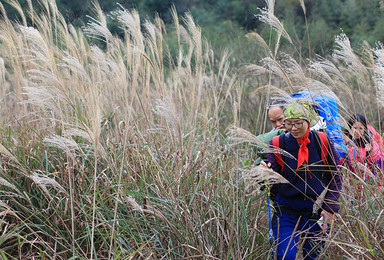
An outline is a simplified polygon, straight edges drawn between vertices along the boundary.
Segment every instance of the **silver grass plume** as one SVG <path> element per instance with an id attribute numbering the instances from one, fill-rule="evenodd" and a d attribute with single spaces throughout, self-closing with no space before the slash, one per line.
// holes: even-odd
<path id="1" fill-rule="evenodd" d="M 59 63 L 58 65 L 61 67 L 68 68 L 73 73 L 75 73 L 83 79 L 89 82 L 91 81 L 87 72 L 84 67 L 79 60 L 75 57 L 71 55 L 67 52 L 64 52 L 64 55 L 66 55 L 62 57 L 62 61 L 65 63 Z"/>
<path id="2" fill-rule="evenodd" d="M 0 143 L 0 153 L 4 155 L 9 159 L 18 164 L 19 164 L 19 163 L 16 157 L 12 154 Z"/>
<path id="3" fill-rule="evenodd" d="M 80 147 L 76 141 L 71 138 L 67 138 L 62 136 L 56 135 L 52 135 L 54 136 L 44 138 L 43 142 L 47 144 L 49 146 L 58 148 L 65 152 L 74 160 L 75 160 L 76 155 L 76 151 L 80 150 Z"/>
<path id="4" fill-rule="evenodd" d="M 297 63 L 297 61 L 288 55 L 287 54 L 283 54 L 282 56 L 282 60 L 280 61 L 280 65 L 291 80 L 295 80 L 303 84 L 307 83 L 307 78 L 304 71 L 303 72 L 302 67 L 301 65 Z"/>
<path id="5" fill-rule="evenodd" d="M 193 54 L 194 47 L 193 45 L 193 41 L 191 37 L 188 33 L 188 31 L 184 28 L 185 27 L 181 25 L 179 26 L 180 30 L 181 40 L 189 46 L 187 55 L 185 56 L 183 56 L 182 48 L 180 48 L 180 56 L 181 60 L 178 61 L 178 64 L 180 68 L 182 63 L 183 62 L 185 62 L 187 64 L 187 68 L 189 69 L 191 64 L 191 58 Z"/>
<path id="6" fill-rule="evenodd" d="M 299 0 L 300 2 L 300 4 L 302 8 L 304 15 L 306 15 L 306 9 L 305 5 L 304 0 Z"/>
<path id="7" fill-rule="evenodd" d="M 141 30 L 140 18 L 139 14 L 137 10 L 133 9 L 130 11 L 127 10 L 119 4 L 119 5 L 121 9 L 113 12 L 111 12 L 112 18 L 122 24 L 124 29 L 126 29 L 134 41 L 134 45 L 141 51 L 144 51 L 144 37 Z"/>
<path id="8" fill-rule="evenodd" d="M 93 37 L 105 42 L 109 42 L 109 40 L 113 39 L 113 35 L 112 34 L 109 30 L 107 26 L 107 21 L 105 16 L 101 9 L 100 5 L 97 1 L 93 1 L 94 8 L 92 9 L 95 11 L 97 18 L 95 18 L 88 16 L 89 20 L 91 21 L 87 22 L 87 26 L 83 28 L 84 33 L 91 37 Z"/>
<path id="9" fill-rule="evenodd" d="M 341 81 L 345 87 L 346 86 L 348 85 L 347 81 L 339 70 L 335 64 L 330 61 L 319 56 L 318 55 L 318 59 L 315 61 L 311 61 L 310 63 L 309 70 L 311 73 L 319 78 L 319 80 L 325 81 L 325 83 L 330 83 L 334 86 L 336 86 L 336 82 L 334 81 Z"/>
<path id="10" fill-rule="evenodd" d="M 265 50 L 270 52 L 270 48 L 269 47 L 265 41 L 259 34 L 255 32 L 252 32 L 245 35 L 248 39 L 249 39 L 253 40 L 257 45 L 265 49 Z"/>
<path id="11" fill-rule="evenodd" d="M 66 193 L 66 190 L 55 180 L 54 179 L 47 176 L 41 172 L 36 172 L 38 171 L 34 172 L 33 173 L 30 177 L 39 187 L 41 187 L 44 192 L 50 197 L 52 197 L 51 196 L 47 188 L 48 187 L 52 187 L 61 192 Z"/>
<path id="12" fill-rule="evenodd" d="M 104 42 L 113 37 L 111 33 L 107 27 L 99 21 L 91 17 L 88 18 L 92 21 L 90 21 L 88 22 L 86 27 L 83 28 L 84 33 L 90 37 L 103 41 L 105 41 Z"/>
<path id="13" fill-rule="evenodd" d="M 375 57 L 375 79 L 377 87 L 377 93 L 376 93 L 378 104 L 383 107 L 384 107 L 384 48 L 383 44 L 378 44 L 377 48 L 374 51 Z"/>
<path id="14" fill-rule="evenodd" d="M 0 185 L 2 185 L 12 189 L 16 191 L 18 191 L 18 189 L 12 184 L 5 179 L 1 177 L 0 178 Z"/>
<path id="15" fill-rule="evenodd" d="M 202 45 L 202 36 L 201 29 L 197 26 L 196 25 L 192 16 L 189 12 L 183 17 L 183 20 L 185 24 L 187 29 L 191 35 L 190 39 L 193 43 L 194 44 L 189 47 L 188 58 L 190 59 L 192 55 L 194 48 L 194 56 L 196 60 L 196 67 L 200 66 L 202 61 L 203 52 Z M 183 36 L 185 36 L 185 33 L 182 33 Z"/>
<path id="16" fill-rule="evenodd" d="M 36 59 L 42 62 L 41 64 L 50 64 L 50 53 L 48 52 L 50 49 L 47 45 L 43 38 L 38 30 L 32 27 L 23 26 L 19 26 L 19 29 L 22 34 L 25 38 L 29 44 L 29 48 L 28 50 L 34 54 L 35 58 Z"/>
<path id="17" fill-rule="evenodd" d="M 3 86 L 5 85 L 5 77 L 6 71 L 4 61 L 4 59 L 0 57 L 0 85 Z"/>
<path id="18" fill-rule="evenodd" d="M 320 105 L 314 101 L 312 97 L 318 96 L 325 97 L 329 97 L 333 99 L 337 104 L 339 108 L 344 108 L 344 106 L 337 96 L 327 85 L 322 82 L 316 80 L 310 79 L 307 85 L 301 87 L 299 90 L 307 91 L 310 95 L 310 97 L 306 100 L 310 103 L 315 103 L 316 105 Z M 348 93 L 352 94 L 349 89 Z"/>
<path id="19" fill-rule="evenodd" d="M 260 150 L 261 153 L 273 153 L 278 152 L 285 156 L 289 157 L 295 160 L 297 159 L 289 153 L 282 149 L 275 147 L 270 148 L 269 145 L 266 144 L 259 139 L 259 138 L 248 131 L 234 125 L 228 128 L 227 135 L 227 139 L 231 144 L 231 146 L 234 146 L 240 144 L 248 143 L 253 146 L 257 146 Z"/>
<path id="20" fill-rule="evenodd" d="M 292 88 L 293 85 L 290 79 L 288 74 L 284 71 L 284 69 L 279 62 L 275 59 L 271 57 L 266 57 L 261 60 L 261 61 L 265 67 L 266 67 L 277 76 L 284 80 L 287 84 L 288 86 Z"/>
<path id="21" fill-rule="evenodd" d="M 265 85 L 259 87 L 252 92 L 252 94 L 256 95 L 260 95 L 257 93 L 260 92 L 264 91 L 268 92 L 270 96 L 273 96 L 272 99 L 281 100 L 279 99 L 284 99 L 289 96 L 288 92 L 287 92 L 276 86 L 272 85 Z"/>
<path id="22" fill-rule="evenodd" d="M 337 47 L 335 48 L 334 49 L 333 53 L 333 57 L 337 59 L 338 60 L 343 61 L 346 65 L 355 75 L 359 75 L 358 79 L 359 78 L 361 78 L 361 75 L 367 75 L 368 72 L 366 68 L 359 58 L 354 52 L 350 44 L 349 38 L 343 33 L 340 33 L 342 34 L 336 36 L 335 41 Z"/>
<path id="23" fill-rule="evenodd" d="M 134 211 L 138 211 L 142 213 L 150 214 L 157 217 L 166 223 L 173 232 L 175 232 L 179 233 L 179 231 L 174 227 L 172 223 L 168 221 L 167 217 L 159 210 L 148 204 L 147 203 L 146 208 L 144 208 L 137 203 L 135 199 L 131 196 L 124 196 L 123 199 L 126 203 L 132 207 Z"/>
<path id="24" fill-rule="evenodd" d="M 90 143 L 92 143 L 92 139 L 87 131 L 82 130 L 84 129 L 74 128 L 69 128 L 71 129 L 64 130 L 63 135 L 67 137 L 67 138 L 71 137 L 76 136 L 80 137 L 84 139 Z M 78 147 L 74 146 L 72 147 L 76 148 Z M 72 140 L 74 139 L 70 139 L 68 140 Z"/>
<path id="25" fill-rule="evenodd" d="M 322 207 L 326 193 L 328 192 L 328 187 L 326 187 L 318 197 L 314 203 L 313 205 L 313 209 L 312 213 L 314 214 L 318 214 L 319 209 Z"/>
<path id="26" fill-rule="evenodd" d="M 26 18 L 23 11 L 23 7 L 21 7 L 20 2 L 16 0 L 7 0 L 9 1 L 5 1 L 14 8 L 20 16 L 22 20 L 22 24 L 25 26 L 27 25 Z"/>
<path id="27" fill-rule="evenodd" d="M 281 183 L 288 183 L 288 181 L 280 174 L 272 170 L 272 169 L 261 166 L 255 166 L 257 167 L 252 167 L 251 169 L 243 171 L 242 176 L 243 181 L 244 179 L 245 186 L 247 191 L 250 191 L 251 195 L 259 193 L 260 191 L 261 186 L 265 185 L 269 185 Z"/>
<path id="28" fill-rule="evenodd" d="M 240 70 L 240 73 L 244 74 L 248 74 L 248 73 L 254 76 L 257 76 L 265 74 L 272 72 L 266 68 L 263 67 L 255 64 L 247 64 L 249 65 L 242 66 Z"/>
<path id="29" fill-rule="evenodd" d="M 268 10 L 273 14 L 274 14 L 275 0 L 265 0 L 267 7 Z"/>
<path id="30" fill-rule="evenodd" d="M 256 144 L 258 146 L 262 148 L 268 148 L 268 145 L 263 142 L 257 137 L 248 131 L 242 128 L 241 128 L 234 125 L 228 128 L 227 135 L 227 139 L 232 145 L 236 145 L 244 143 Z"/>
<path id="31" fill-rule="evenodd" d="M 261 14 L 256 16 L 260 21 L 269 24 L 273 28 L 285 38 L 292 44 L 293 44 L 293 42 L 281 23 L 277 17 L 268 9 L 259 9 L 261 12 Z"/>
<path id="32" fill-rule="evenodd" d="M 155 102 L 155 106 L 153 112 L 158 115 L 164 118 L 171 133 L 175 136 L 182 137 L 178 135 L 182 134 L 181 133 L 181 116 L 176 107 L 174 103 L 175 102 L 172 102 L 171 98 L 164 98 L 162 99 L 157 99 Z"/>
<path id="33" fill-rule="evenodd" d="M 40 86 L 39 84 L 35 84 L 31 82 L 25 82 L 23 88 L 24 92 L 22 94 L 26 95 L 29 98 L 21 102 L 23 104 L 32 104 L 38 106 L 42 108 L 46 108 L 53 111 L 57 111 L 57 102 L 56 104 L 54 95 L 52 95 L 50 87 L 44 86 Z"/>

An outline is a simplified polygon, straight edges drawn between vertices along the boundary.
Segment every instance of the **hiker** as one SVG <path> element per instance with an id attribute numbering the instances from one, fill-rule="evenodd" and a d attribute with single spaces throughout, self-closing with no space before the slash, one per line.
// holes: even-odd
<path id="1" fill-rule="evenodd" d="M 351 130 L 346 132 L 347 137 L 352 141 L 347 143 L 348 147 L 348 156 L 352 163 L 352 171 L 356 171 L 357 163 L 363 164 L 366 167 L 373 173 L 376 174 L 379 169 L 383 169 L 383 163 L 384 161 L 383 148 L 384 150 L 382 138 L 376 131 L 373 127 L 367 124 L 367 120 L 363 115 L 359 114 L 353 114 L 348 121 L 348 128 Z M 361 177 L 365 180 L 369 179 L 369 175 Z"/>
<path id="2" fill-rule="evenodd" d="M 272 127 L 272 131 L 281 129 L 284 130 L 284 107 L 285 101 L 281 100 L 274 100 L 276 101 L 272 101 L 268 106 L 267 111 L 268 116 L 273 128 Z"/>
<path id="3" fill-rule="evenodd" d="M 289 132 L 270 141 L 270 149 L 276 151 L 268 153 L 267 157 L 273 170 L 279 173 L 289 181 L 290 183 L 276 184 L 277 192 L 275 200 L 275 214 L 272 222 L 275 250 L 278 259 L 296 259 L 298 248 L 298 241 L 301 236 L 304 240 L 303 251 L 303 259 L 316 259 L 324 244 L 320 238 L 326 234 L 328 224 L 333 222 L 335 218 L 334 214 L 339 210 L 338 200 L 341 187 L 341 176 L 338 171 L 337 167 L 339 160 L 331 140 L 323 133 L 310 130 L 310 125 L 316 123 L 316 114 L 309 104 L 287 104 L 284 113 L 284 127 Z M 293 156 L 277 155 L 276 142 L 279 148 L 284 150 Z M 317 223 L 321 217 L 323 218 L 322 227 Z"/>
<path id="4" fill-rule="evenodd" d="M 270 140 L 274 137 L 282 134 L 285 133 L 284 124 L 284 107 L 285 101 L 283 100 L 274 100 L 268 105 L 267 112 L 268 117 L 272 125 L 272 130 L 266 133 L 257 136 L 261 141 L 267 145 L 268 145 Z M 262 152 L 262 149 L 258 147 L 257 146 L 255 150 L 258 156 L 257 160 L 255 161 L 255 165 L 260 165 L 267 166 L 266 162 L 267 158 L 267 154 Z"/>

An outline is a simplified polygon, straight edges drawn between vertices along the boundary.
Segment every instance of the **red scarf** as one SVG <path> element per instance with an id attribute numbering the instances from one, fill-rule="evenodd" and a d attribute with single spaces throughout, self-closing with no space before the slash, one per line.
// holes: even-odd
<path id="1" fill-rule="evenodd" d="M 308 122 L 308 129 L 303 138 L 297 139 L 297 140 L 300 145 L 300 147 L 298 153 L 298 159 L 296 172 L 300 166 L 306 161 L 308 163 L 309 154 L 309 150 L 306 145 L 310 143 L 310 141 L 308 137 L 310 130 L 310 125 Z"/>

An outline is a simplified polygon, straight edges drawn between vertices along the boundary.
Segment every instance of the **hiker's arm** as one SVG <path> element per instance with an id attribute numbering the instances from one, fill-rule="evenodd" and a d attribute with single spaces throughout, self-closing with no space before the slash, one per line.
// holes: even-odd
<path id="1" fill-rule="evenodd" d="M 328 159 L 327 160 L 330 165 L 330 173 L 326 173 L 329 175 L 329 182 L 328 191 L 325 196 L 324 201 L 323 210 L 331 213 L 335 213 L 339 211 L 339 206 L 338 202 L 340 195 L 340 191 L 342 187 L 342 177 L 339 168 L 339 158 L 337 153 L 334 147 L 333 142 L 328 139 L 329 147 Z"/>
<path id="2" fill-rule="evenodd" d="M 257 136 L 257 137 L 259 140 L 267 145 L 268 145 L 270 140 L 274 137 L 280 135 L 284 133 L 284 130 L 280 129 L 278 130 L 274 130 Z M 266 154 L 261 152 L 263 151 L 263 147 L 259 146 L 256 143 L 254 150 L 257 154 L 259 156 L 263 157 L 263 159 L 266 159 Z"/>

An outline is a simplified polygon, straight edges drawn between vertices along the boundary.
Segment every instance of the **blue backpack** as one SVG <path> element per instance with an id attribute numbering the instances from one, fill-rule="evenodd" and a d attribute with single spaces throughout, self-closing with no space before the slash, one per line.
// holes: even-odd
<path id="1" fill-rule="evenodd" d="M 316 103 L 316 107 L 320 116 L 323 117 L 326 122 L 327 135 L 333 142 L 336 150 L 340 158 L 347 156 L 347 148 L 343 142 L 342 135 L 342 131 L 340 123 L 340 118 L 337 105 L 336 100 L 331 97 L 319 94 L 315 95 L 311 95 L 308 91 L 301 91 L 303 92 L 298 92 L 291 95 L 291 97 L 296 98 L 304 98 L 312 100 Z"/>

